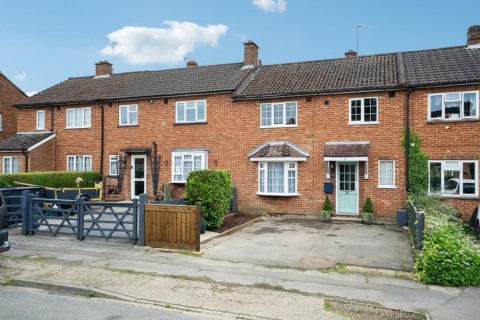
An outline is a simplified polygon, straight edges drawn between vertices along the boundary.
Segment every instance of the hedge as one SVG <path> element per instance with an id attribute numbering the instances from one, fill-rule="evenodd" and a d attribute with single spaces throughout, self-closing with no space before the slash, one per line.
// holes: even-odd
<path id="1" fill-rule="evenodd" d="M 0 174 L 0 187 L 4 187 L 15 186 L 15 181 L 35 185 L 56 188 L 66 188 L 77 187 L 76 180 L 79 177 L 83 179 L 83 183 L 80 183 L 80 187 L 93 187 L 96 182 L 102 181 L 102 177 L 100 173 L 91 171 L 87 172 L 81 171 L 56 171 L 54 172 L 30 172 L 26 173 L 4 174 Z"/>
<path id="2" fill-rule="evenodd" d="M 186 184 L 185 203 L 191 205 L 200 202 L 203 216 L 203 221 L 207 226 L 209 228 L 215 228 L 221 226 L 224 219 L 224 215 L 229 207 L 232 194 L 232 185 L 230 179 L 230 175 L 229 171 L 221 170 L 197 170 L 189 173 Z"/>

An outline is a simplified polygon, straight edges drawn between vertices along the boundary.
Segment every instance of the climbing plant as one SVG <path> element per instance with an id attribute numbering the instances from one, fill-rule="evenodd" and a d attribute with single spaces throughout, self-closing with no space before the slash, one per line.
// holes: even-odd
<path id="1" fill-rule="evenodd" d="M 409 129 L 409 144 L 408 148 L 409 153 L 408 157 L 409 173 L 408 171 L 409 187 L 408 193 L 418 194 L 427 190 L 428 190 L 428 158 L 427 154 L 421 151 L 421 137 L 415 132 Z M 403 134 L 402 143 L 402 147 L 406 153 L 406 129 Z"/>

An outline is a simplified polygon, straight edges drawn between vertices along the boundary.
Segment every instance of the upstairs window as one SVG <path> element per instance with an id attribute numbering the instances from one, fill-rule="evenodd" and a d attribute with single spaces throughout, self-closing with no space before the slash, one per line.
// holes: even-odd
<path id="1" fill-rule="evenodd" d="M 79 108 L 75 109 L 67 109 L 67 128 L 89 128 L 91 125 L 91 108 Z"/>
<path id="2" fill-rule="evenodd" d="M 428 120 L 448 120 L 471 119 L 478 119 L 479 115 L 478 108 L 478 91 L 473 91 L 471 92 L 457 92 L 453 93 L 431 94 L 428 97 Z"/>
<path id="3" fill-rule="evenodd" d="M 36 113 L 36 130 L 44 130 L 45 128 L 45 111 L 43 110 L 38 110 Z"/>
<path id="4" fill-rule="evenodd" d="M 429 193 L 438 193 L 445 196 L 468 197 L 478 196 L 478 161 L 474 160 L 463 161 L 449 160 L 443 161 L 429 161 Z"/>
<path id="5" fill-rule="evenodd" d="M 136 105 L 123 105 L 119 107 L 119 125 L 122 126 L 131 126 L 138 125 L 138 106 Z"/>
<path id="6" fill-rule="evenodd" d="M 378 123 L 378 99 L 375 97 L 371 97 L 369 98 L 357 98 L 349 100 L 349 124 L 367 124 Z"/>
<path id="7" fill-rule="evenodd" d="M 67 159 L 67 171 L 91 171 L 91 156 L 75 155 L 77 156 L 68 156 Z"/>
<path id="8" fill-rule="evenodd" d="M 297 126 L 297 102 L 288 102 L 286 103 L 275 103 L 261 104 L 260 109 L 260 117 L 261 121 L 260 126 L 263 128 L 274 127 Z"/>
<path id="9" fill-rule="evenodd" d="M 199 100 L 195 101 L 176 102 L 176 123 L 189 123 L 202 122 L 206 122 L 206 100 Z"/>
<path id="10" fill-rule="evenodd" d="M 190 152 L 186 151 L 184 152 L 172 152 L 172 181 L 178 183 L 185 183 L 190 172 L 196 170 L 202 170 L 207 168 L 207 151 L 194 151 Z"/>
<path id="11" fill-rule="evenodd" d="M 7 157 L 3 157 L 3 173 L 5 174 L 14 173 L 18 173 L 19 171 L 19 157 L 17 156 L 5 156 Z"/>

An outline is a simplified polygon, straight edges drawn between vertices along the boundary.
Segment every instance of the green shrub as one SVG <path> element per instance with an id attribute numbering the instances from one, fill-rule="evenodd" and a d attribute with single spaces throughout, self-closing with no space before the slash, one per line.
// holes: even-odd
<path id="1" fill-rule="evenodd" d="M 417 133 L 412 130 L 409 130 L 409 144 L 408 148 L 409 154 L 408 160 L 409 168 L 408 176 L 409 184 L 409 192 L 416 194 L 425 190 L 428 190 L 428 158 L 427 154 L 421 151 L 421 138 Z M 404 131 L 402 142 L 402 147 L 406 153 L 406 132 Z"/>
<path id="2" fill-rule="evenodd" d="M 432 198 L 427 200 L 424 196 L 422 205 L 425 212 L 425 220 L 427 229 L 423 243 L 423 249 L 417 256 L 415 264 L 415 277 L 424 283 L 451 286 L 480 285 L 480 248 L 477 244 L 473 243 L 473 237 L 467 235 L 464 228 L 457 221 L 457 213 L 455 210 L 438 199 Z"/>
<path id="3" fill-rule="evenodd" d="M 225 213 L 229 207 L 232 194 L 232 188 L 229 171 L 219 170 L 197 170 L 189 173 L 186 184 L 186 190 L 185 199 L 186 204 L 195 204 L 196 202 L 200 202 L 204 221 L 207 225 L 208 228 L 215 228 L 222 225 Z"/>
<path id="4" fill-rule="evenodd" d="M 370 197 L 367 197 L 365 203 L 364 203 L 362 208 L 362 212 L 367 213 L 372 213 L 373 215 L 373 206 L 372 201 Z"/>
<path id="5" fill-rule="evenodd" d="M 331 202 L 327 194 L 325 201 L 323 205 L 323 211 L 332 211 L 332 207 Z"/>
<path id="6" fill-rule="evenodd" d="M 90 172 L 76 171 L 56 171 L 54 172 L 30 172 L 26 173 L 4 174 L 0 175 L 0 187 L 7 187 L 15 185 L 14 181 L 35 185 L 56 188 L 66 188 L 77 187 L 76 180 L 78 176 L 84 180 L 80 183 L 80 187 L 93 187 L 95 182 L 98 182 L 102 180 L 100 173 L 91 171 Z"/>

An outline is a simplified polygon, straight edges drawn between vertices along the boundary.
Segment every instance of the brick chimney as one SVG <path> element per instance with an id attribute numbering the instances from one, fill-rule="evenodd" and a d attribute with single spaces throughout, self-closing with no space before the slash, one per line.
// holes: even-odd
<path id="1" fill-rule="evenodd" d="M 480 45 L 480 25 L 476 25 L 469 27 L 469 28 L 467 32 L 467 45 Z"/>
<path id="2" fill-rule="evenodd" d="M 100 61 L 94 65 L 96 65 L 96 76 L 100 76 L 111 75 L 113 71 L 112 64 L 105 60 L 106 61 Z"/>
<path id="3" fill-rule="evenodd" d="M 198 63 L 194 60 L 189 60 L 187 63 L 187 67 L 190 68 L 198 67 Z"/>
<path id="4" fill-rule="evenodd" d="M 255 67 L 259 65 L 258 56 L 258 51 L 259 47 L 251 40 L 248 40 L 244 45 L 244 66 L 248 66 L 246 65 Z"/>
<path id="5" fill-rule="evenodd" d="M 353 57 L 357 56 L 357 52 L 353 50 L 347 50 L 349 51 L 345 52 L 345 57 Z"/>

